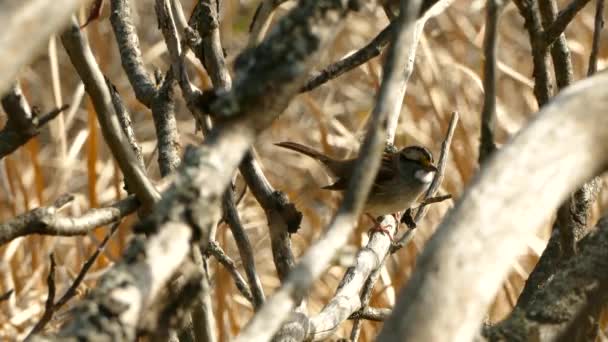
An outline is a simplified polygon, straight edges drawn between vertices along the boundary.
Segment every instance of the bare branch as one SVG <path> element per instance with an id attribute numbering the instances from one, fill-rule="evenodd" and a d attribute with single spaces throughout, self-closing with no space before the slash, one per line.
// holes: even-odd
<path id="1" fill-rule="evenodd" d="M 106 83 L 109 90 L 112 98 L 112 102 L 122 129 L 125 134 L 129 144 L 133 150 L 139 162 L 139 166 L 144 170 L 145 170 L 144 160 L 143 160 L 141 147 L 137 141 L 132 125 L 131 116 L 128 110 L 122 101 L 118 92 L 110 80 L 106 78 Z"/>
<path id="2" fill-rule="evenodd" d="M 71 25 L 62 35 L 62 42 L 72 62 L 83 82 L 86 90 L 93 102 L 104 138 L 124 175 L 127 185 L 137 196 L 145 208 L 150 208 L 161 197 L 140 165 L 120 125 L 112 102 L 112 98 L 103 76 L 97 64 L 86 39 L 81 35 L 80 30 L 74 19 Z"/>
<path id="3" fill-rule="evenodd" d="M 552 93 L 552 86 L 549 75 L 546 57 L 547 49 L 541 26 L 541 22 L 538 11 L 538 2 L 529 0 L 513 0 L 518 8 L 521 15 L 525 21 L 525 26 L 528 32 L 533 60 L 534 69 L 533 73 L 535 81 L 534 86 L 534 93 L 538 103 L 540 108 L 547 103 L 551 97 Z"/>
<path id="4" fill-rule="evenodd" d="M 302 216 L 289 201 L 286 195 L 275 190 L 270 184 L 264 175 L 255 156 L 255 152 L 252 148 L 245 156 L 239 167 L 241 173 L 257 200 L 264 209 L 268 219 L 273 257 L 280 279 L 284 280 L 294 263 L 294 259 L 289 238 L 289 233 L 295 233 L 299 227 Z M 202 62 L 207 68 L 216 89 L 226 90 L 231 88 L 232 81 L 225 65 L 219 34 L 219 25 L 216 1 L 201 1 L 194 11 L 193 24 L 203 38 L 202 51 L 199 58 L 203 57 Z"/>
<path id="5" fill-rule="evenodd" d="M 565 30 L 568 25 L 576 15 L 590 0 L 574 0 L 562 11 L 561 11 L 551 26 L 547 28 L 543 38 L 546 46 L 553 44 Z"/>
<path id="6" fill-rule="evenodd" d="M 66 236 L 83 235 L 98 227 L 114 222 L 134 212 L 140 206 L 134 196 L 130 196 L 107 207 L 91 209 L 79 217 L 61 217 L 57 212 L 60 206 L 55 205 L 48 207 L 37 208 L 24 214 L 18 216 L 4 223 L 0 224 L 0 245 L 8 242 L 18 237 L 33 234 L 37 234 L 61 236 Z"/>
<path id="7" fill-rule="evenodd" d="M 206 0 L 200 2 L 194 11 L 191 24 L 197 31 L 203 40 L 200 48 L 203 50 L 198 52 L 197 56 L 201 61 L 208 72 L 215 88 L 217 89 L 230 90 L 232 83 L 231 78 L 227 68 L 220 39 L 218 12 L 218 0 Z"/>
<path id="8" fill-rule="evenodd" d="M 257 311 L 265 301 L 265 297 L 260 280 L 257 273 L 255 263 L 253 249 L 242 224 L 235 204 L 233 188 L 229 187 L 224 196 L 223 203 L 223 208 L 226 222 L 230 228 L 237 245 L 246 274 L 251 291 L 253 302 L 254 310 Z"/>
<path id="9" fill-rule="evenodd" d="M 291 247 L 290 234 L 295 232 L 299 229 L 302 218 L 302 214 L 297 210 L 294 204 L 290 202 L 286 195 L 282 192 L 275 190 L 265 177 L 258 162 L 253 156 L 253 152 L 249 152 L 244 158 L 239 168 L 242 175 L 251 190 L 252 193 L 265 212 L 268 221 L 273 258 L 280 281 L 284 281 L 295 263 L 295 259 Z"/>
<path id="10" fill-rule="evenodd" d="M 604 8 L 604 0 L 597 0 L 595 16 L 594 29 L 592 47 L 589 59 L 588 72 L 588 76 L 593 75 L 597 70 L 597 62 L 600 44 L 601 31 L 604 26 L 604 20 L 603 16 Z"/>
<path id="11" fill-rule="evenodd" d="M 3 24 L 3 28 L 0 34 L 0 95 L 1 97 L 14 81 L 22 67 L 37 57 L 41 51 L 41 47 L 48 42 L 49 37 L 63 27 L 68 21 L 70 17 L 84 1 L 80 0 L 59 0 L 55 1 L 39 0 L 2 0 L 0 4 L 0 20 Z M 32 25 L 32 23 L 45 23 L 43 24 Z M 24 31 L 24 27 L 29 28 Z"/>
<path id="12" fill-rule="evenodd" d="M 379 322 L 383 322 L 389 317 L 391 313 L 391 309 L 385 308 L 379 308 L 365 307 L 365 308 L 357 311 L 350 315 L 348 319 L 355 320 L 367 320 Z M 352 342 L 357 340 L 351 336 L 351 337 Z"/>
<path id="13" fill-rule="evenodd" d="M 37 336 L 33 336 L 33 341 L 46 340 L 63 340 L 70 335 L 85 340 L 96 340 L 100 338 L 111 340 L 133 340 L 136 336 L 136 328 L 141 324 L 140 319 L 143 315 L 157 317 L 159 311 L 165 308 L 161 305 L 152 306 L 170 278 L 180 269 L 187 257 L 190 249 L 190 240 L 192 236 L 190 227 L 177 223 L 169 223 L 166 228 L 145 241 L 141 236 L 136 236 L 131 242 L 120 261 L 101 278 L 97 285 L 88 295 L 88 300 L 84 300 L 79 306 L 74 309 L 74 319 L 62 328 L 59 337 L 43 339 Z M 101 328 L 97 322 L 105 322 Z"/>
<path id="14" fill-rule="evenodd" d="M 202 290 L 199 295 L 200 301 L 199 305 L 195 306 L 192 312 L 192 329 L 195 341 L 216 342 L 217 338 L 217 331 L 211 298 L 211 292 L 209 271 L 207 258 L 202 258 L 198 261 L 194 261 L 198 264 L 200 262 L 203 273 L 202 286 Z M 181 341 L 185 340 L 180 336 Z"/>
<path id="15" fill-rule="evenodd" d="M 425 200 L 415 213 L 414 224 L 419 223 L 426 214 L 428 209 L 426 200 L 432 198 L 438 190 L 443 180 L 447 165 L 451 143 L 453 136 L 459 117 L 457 112 L 453 112 L 444 141 L 442 145 L 436 173 L 434 179 L 425 196 Z M 361 291 L 360 307 L 359 311 L 365 311 L 369 304 L 374 286 L 380 275 L 381 270 L 389 254 L 388 252 L 393 253 L 405 246 L 412 240 L 414 235 L 417 230 L 412 229 L 408 229 L 391 247 L 388 251 L 381 251 L 382 258 L 379 264 L 374 268 L 372 274 L 364 273 L 366 280 Z M 357 341 L 360 333 L 361 325 L 360 319 L 355 319 L 351 333 L 351 340 Z M 352 282 L 353 275 L 358 270 L 358 266 L 366 263 L 357 262 L 351 271 L 350 269 L 345 276 L 343 282 Z M 357 289 L 361 288 L 361 285 L 357 285 Z M 372 247 L 368 244 L 367 248 Z"/>
<path id="16" fill-rule="evenodd" d="M 303 92 L 308 92 L 329 81 L 340 76 L 365 63 L 380 54 L 388 43 L 394 31 L 395 23 L 391 22 L 387 27 L 383 29 L 380 33 L 365 46 L 357 51 L 330 65 L 325 68 L 316 75 L 309 79 L 300 91 Z"/>
<path id="17" fill-rule="evenodd" d="M 228 270 L 232 277 L 237 288 L 246 299 L 253 304 L 254 302 L 252 294 L 250 288 L 247 284 L 247 282 L 239 272 L 237 269 L 236 263 L 227 255 L 215 241 L 210 241 L 206 252 L 212 255 Z"/>
<path id="18" fill-rule="evenodd" d="M 0 159 L 13 152 L 21 146 L 40 133 L 40 128 L 53 119 L 60 113 L 70 106 L 65 105 L 46 114 L 38 118 L 35 113 L 31 110 L 28 102 L 22 92 L 19 84 L 15 82 L 1 100 L 2 106 L 7 114 L 8 120 L 4 128 L 0 132 Z"/>
<path id="19" fill-rule="evenodd" d="M 47 299 L 45 303 L 45 310 L 42 317 L 40 319 L 29 334 L 28 337 L 32 335 L 41 331 L 44 327 L 51 319 L 54 312 L 54 301 L 56 289 L 55 280 L 55 273 L 56 263 L 52 252 L 49 256 L 50 264 L 49 272 L 47 278 L 47 282 L 48 292 Z"/>
<path id="20" fill-rule="evenodd" d="M 176 169 L 180 162 L 180 150 L 179 139 L 175 114 L 174 91 L 175 79 L 170 69 L 166 75 L 160 87 L 151 102 L 151 109 L 157 137 L 158 141 L 158 160 L 161 176 L 164 177 L 171 173 Z"/>
<path id="21" fill-rule="evenodd" d="M 382 84 L 373 113 L 369 131 L 360 151 L 360 154 L 342 204 L 323 235 L 304 255 L 299 264 L 295 266 L 282 286 L 267 302 L 242 331 L 236 341 L 268 340 L 283 323 L 276 317 L 286 317 L 300 300 L 316 278 L 320 276 L 327 266 L 337 250 L 345 244 L 358 216 L 362 209 L 379 166 L 387 128 L 386 123 L 389 113 L 387 108 L 399 94 L 399 73 L 405 69 L 406 61 L 404 57 L 406 53 L 407 41 L 412 32 L 414 21 L 420 5 L 420 1 L 410 1 L 402 5 L 401 15 L 398 20 L 398 26 L 393 43 L 388 55 Z"/>
<path id="22" fill-rule="evenodd" d="M 288 0 L 262 0 L 256 10 L 249 28 L 250 33 L 248 42 L 248 46 L 252 47 L 260 43 L 263 39 L 270 26 L 272 19 L 274 15 L 274 11 L 283 3 Z"/>
<path id="23" fill-rule="evenodd" d="M 571 57 L 565 34 L 562 32 L 551 46 L 551 54 L 553 62 L 556 82 L 559 91 L 573 82 L 573 74 Z M 557 18 L 557 4 L 555 0 L 541 0 L 538 5 L 542 20 L 543 28 L 546 30 L 554 23 Z"/>
<path id="24" fill-rule="evenodd" d="M 192 241 L 206 247 L 209 232 L 219 218 L 219 202 L 230 181 L 235 170 L 259 133 L 267 127 L 280 114 L 302 85 L 312 65 L 313 57 L 334 37 L 337 27 L 350 10 L 346 4 L 337 0 L 303 0 L 277 24 L 271 35 L 257 47 L 242 54 L 235 65 L 236 81 L 229 92 L 221 92 L 206 105 L 218 117 L 223 118 L 209 133 L 201 147 L 186 149 L 183 161 L 174 178 L 174 185 L 164 192 L 162 198 L 147 217 L 136 227 L 136 231 L 146 231 L 150 236 L 146 242 L 136 237 L 130 245 L 122 261 L 118 263 L 103 276 L 94 292 L 83 304 L 74 321 L 62 329 L 61 336 L 84 336 L 99 318 L 101 312 L 110 318 L 102 330 L 90 329 L 100 335 L 133 340 L 141 315 L 150 312 L 149 304 L 154 302 L 160 290 L 185 261 Z M 275 96 L 269 99 L 267 95 L 270 90 Z M 141 298 L 136 303 L 128 298 Z M 126 298 L 125 293 L 133 294 Z"/>
<path id="25" fill-rule="evenodd" d="M 54 307 L 55 311 L 56 311 L 64 305 L 77 294 L 77 290 L 80 285 L 84 279 L 85 276 L 97 259 L 98 257 L 105 248 L 113 235 L 119 227 L 119 223 L 115 223 L 95 251 L 87 260 L 83 265 L 81 269 L 69 288 L 59 300 L 55 303 Z"/>
<path id="26" fill-rule="evenodd" d="M 175 79 L 177 80 L 188 108 L 194 116 L 200 126 L 203 119 L 203 114 L 198 104 L 203 93 L 190 81 L 189 76 L 186 69 L 185 58 L 188 51 L 187 47 L 183 47 L 179 39 L 178 26 L 183 26 L 180 30 L 186 35 L 195 35 L 195 32 L 188 26 L 181 8 L 181 3 L 177 0 L 157 0 L 155 7 L 160 28 L 167 46 L 171 60 L 171 68 Z M 179 24 L 173 19 L 178 16 L 178 21 L 183 23 Z M 196 37 L 199 41 L 201 37 Z"/>
<path id="27" fill-rule="evenodd" d="M 494 141 L 494 136 L 496 116 L 496 86 L 498 25 L 502 4 L 502 0 L 488 0 L 486 6 L 486 19 L 484 41 L 484 59 L 485 57 L 483 79 L 484 99 L 481 117 L 481 134 L 479 150 L 479 164 L 482 164 L 496 149 L 496 145 Z"/>
<path id="28" fill-rule="evenodd" d="M 131 9 L 128 0 L 111 0 L 111 14 L 110 19 L 114 32 L 120 53 L 122 64 L 138 100 L 149 108 L 156 93 L 156 87 L 146 70 L 144 66 L 140 48 L 139 40 L 131 16 Z"/>
<path id="29" fill-rule="evenodd" d="M 582 81 L 560 93 L 536 115 L 534 120 L 489 160 L 455 207 L 446 217 L 418 260 L 418 265 L 406 288 L 401 292 L 391 317 L 386 323 L 378 338 L 383 341 L 420 340 L 471 340 L 476 333 L 489 304 L 519 252 L 523 249 L 528 236 L 550 215 L 570 192 L 584 182 L 605 169 L 608 143 L 608 118 L 604 114 L 608 96 L 604 90 L 608 83 L 608 75 L 602 74 Z M 586 111 L 574 117 L 570 114 L 585 105 Z"/>
<path id="30" fill-rule="evenodd" d="M 88 259 L 83 265 L 81 269 L 72 283 L 61 298 L 56 302 L 54 302 L 55 292 L 54 276 L 55 262 L 52 253 L 50 256 L 51 262 L 51 266 L 47 281 L 49 289 L 49 295 L 45 307 L 45 311 L 43 315 L 25 340 L 28 340 L 32 335 L 42 331 L 48 322 L 52 319 L 52 315 L 56 312 L 71 299 L 77 294 L 77 290 L 89 270 L 105 247 L 112 236 L 120 224 L 116 223 L 112 227 L 104 239 L 93 254 Z"/>
<path id="31" fill-rule="evenodd" d="M 581 253 L 570 259 L 560 263 L 554 276 L 543 285 L 542 289 L 536 289 L 533 300 L 526 305 L 518 304 L 508 318 L 495 326 L 484 329 L 484 334 L 489 341 L 512 340 L 525 340 L 532 336 L 538 336 L 540 341 L 569 340 L 590 341 L 595 340 L 594 336 L 597 332 L 598 317 L 602 309 L 608 301 L 608 263 L 608 222 L 605 216 L 579 244 Z"/>

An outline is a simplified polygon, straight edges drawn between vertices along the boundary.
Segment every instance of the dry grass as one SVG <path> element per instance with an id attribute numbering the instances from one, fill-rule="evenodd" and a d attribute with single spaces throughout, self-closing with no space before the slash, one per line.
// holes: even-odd
<path id="1" fill-rule="evenodd" d="M 30 103 L 48 109 L 62 103 L 72 103 L 72 108 L 35 139 L 0 163 L 0 222 L 51 201 L 64 192 L 77 194 L 75 202 L 62 212 L 75 216 L 91 207 L 99 206 L 125 196 L 117 169 L 100 134 L 94 112 L 59 42 L 49 44 L 49 51 L 22 72 L 20 80 Z M 476 171 L 479 133 L 483 90 L 481 86 L 484 1 L 458 0 L 446 13 L 428 23 L 418 53 L 415 71 L 408 88 L 395 143 L 400 146 L 416 143 L 427 146 L 437 153 L 452 110 L 459 110 L 462 120 L 456 131 L 446 177 L 441 192 L 450 193 L 457 199 Z M 298 256 L 316 239 L 330 218 L 339 201 L 338 195 L 317 189 L 331 180 L 314 161 L 272 146 L 274 142 L 291 140 L 314 146 L 336 156 L 346 156 L 355 153 L 378 87 L 381 58 L 376 59 L 310 93 L 298 96 L 284 113 L 260 139 L 257 145 L 268 177 L 275 187 L 286 192 L 304 214 L 301 231 L 292 237 L 295 252 Z M 86 237 L 64 238 L 33 236 L 17 239 L 0 248 L 0 294 L 15 288 L 14 296 L 0 304 L 0 340 L 22 339 L 42 314 L 47 293 L 46 280 L 50 253 L 54 254 L 58 264 L 56 278 L 59 296 L 65 291 L 83 263 L 106 233 L 108 227 L 101 227 Z M 503 143 L 526 123 L 537 109 L 532 90 L 530 47 L 522 21 L 513 5 L 509 3 L 500 23 L 498 94 L 498 142 Z M 154 178 L 158 179 L 155 149 L 155 132 L 149 111 L 136 101 L 121 66 L 105 8 L 101 20 L 91 24 L 87 31 L 102 70 L 116 85 L 133 115 L 136 134 L 142 145 L 147 166 Z M 394 304 L 396 292 L 407 282 L 419 252 L 452 203 L 446 202 L 433 206 L 421 225 L 413 244 L 389 258 L 372 299 L 372 305 L 385 307 Z M 237 333 L 252 315 L 251 305 L 237 293 L 227 272 L 212 261 L 216 315 L 222 342 Z M 270 294 L 279 284 L 272 260 L 265 216 L 249 192 L 238 208 L 256 251 L 257 265 L 266 293 Z M 319 67 L 337 59 L 363 45 L 388 23 L 379 9 L 367 8 L 350 18 L 331 48 L 323 53 Z M 548 220 L 514 268 L 489 312 L 488 321 L 498 321 L 511 310 L 527 276 L 545 245 L 550 225 Z M 166 49 L 155 20 L 152 0 L 133 1 L 144 57 L 150 68 L 167 69 Z M 348 247 L 316 284 L 310 296 L 309 310 L 316 313 L 332 295 L 355 251 L 365 241 L 368 222 L 362 222 Z M 222 27 L 223 41 L 231 62 L 246 42 L 246 29 L 256 2 L 225 0 Z M 576 79 L 584 78 L 592 38 L 594 6 L 589 5 L 567 29 Z M 130 227 L 136 218 L 130 217 L 125 220 L 80 289 L 83 295 L 117 258 L 130 236 Z M 182 145 L 199 142 L 201 138 L 194 135 L 194 123 L 184 104 L 179 102 L 177 110 Z M 225 226 L 220 226 L 218 240 L 238 263 L 239 257 L 232 238 Z M 200 87 L 208 87 L 209 82 L 202 68 L 193 64 L 191 73 Z M 602 191 L 592 213 L 595 220 L 608 206 L 606 191 Z M 380 324 L 365 322 L 360 340 L 372 340 Z M 49 326 L 51 330 L 65 319 L 74 300 L 59 312 Z M 600 52 L 600 70 L 605 66 L 608 51 L 605 43 Z M 349 336 L 350 324 L 345 323 L 335 337 Z M 195 1 L 182 1 L 188 12 Z M 278 11 L 283 14 L 289 6 L 285 6 Z"/>

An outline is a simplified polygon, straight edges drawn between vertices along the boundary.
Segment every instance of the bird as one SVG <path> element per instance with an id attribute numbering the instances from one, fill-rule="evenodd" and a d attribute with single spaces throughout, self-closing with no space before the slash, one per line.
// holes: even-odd
<path id="1" fill-rule="evenodd" d="M 400 150 L 386 151 L 382 154 L 381 164 L 365 204 L 363 211 L 375 224 L 370 231 L 380 231 L 386 233 L 392 240 L 393 238 L 389 231 L 379 223 L 376 217 L 392 214 L 398 222 L 402 211 L 409 209 L 416 203 L 420 196 L 428 190 L 437 170 L 433 162 L 433 155 L 426 147 L 414 145 L 405 147 Z M 357 159 L 337 159 L 329 156 L 312 148 L 298 143 L 286 141 L 274 145 L 303 154 L 320 162 L 336 180 L 333 184 L 321 187 L 323 189 L 337 191 L 343 191 L 347 189 Z"/>

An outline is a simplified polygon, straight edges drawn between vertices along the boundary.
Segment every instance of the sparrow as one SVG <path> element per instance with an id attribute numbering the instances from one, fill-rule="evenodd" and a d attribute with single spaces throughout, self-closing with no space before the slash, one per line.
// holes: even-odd
<path id="1" fill-rule="evenodd" d="M 433 155 L 427 148 L 420 146 L 409 146 L 397 151 L 385 151 L 382 156 L 381 164 L 365 204 L 364 211 L 376 225 L 370 231 L 381 231 L 392 237 L 386 228 L 380 225 L 375 217 L 392 214 L 398 222 L 402 211 L 407 210 L 415 204 L 423 193 L 427 191 L 438 169 L 433 164 Z M 322 189 L 337 191 L 345 191 L 352 176 L 356 159 L 336 159 L 307 146 L 293 142 L 281 142 L 274 145 L 303 154 L 320 162 L 336 180 L 333 184 L 322 187 Z"/>

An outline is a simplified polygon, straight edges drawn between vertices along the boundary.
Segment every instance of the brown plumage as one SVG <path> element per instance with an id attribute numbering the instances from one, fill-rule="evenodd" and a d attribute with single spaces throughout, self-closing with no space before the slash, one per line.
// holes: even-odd
<path id="1" fill-rule="evenodd" d="M 415 203 L 418 198 L 429 186 L 436 168 L 433 164 L 433 157 L 429 150 L 420 146 L 409 146 L 395 153 L 385 152 L 382 157 L 381 164 L 365 206 L 365 212 L 377 216 L 398 212 L 407 209 Z M 336 182 L 322 188 L 329 190 L 342 191 L 346 189 L 350 180 L 356 159 L 349 159 L 341 160 L 330 157 L 316 150 L 301 144 L 292 142 L 281 142 L 276 145 L 308 156 L 321 162 L 336 179 Z"/>

